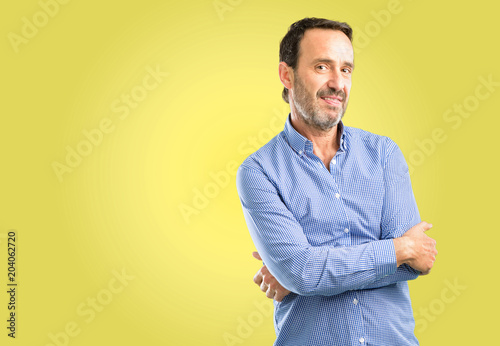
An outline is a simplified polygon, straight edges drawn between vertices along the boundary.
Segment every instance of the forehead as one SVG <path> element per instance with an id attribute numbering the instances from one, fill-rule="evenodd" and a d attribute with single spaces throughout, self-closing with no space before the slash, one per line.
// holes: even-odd
<path id="1" fill-rule="evenodd" d="M 324 58 L 336 61 L 347 61 L 353 63 L 353 47 L 348 37 L 342 32 L 337 30 L 314 28 L 306 31 L 302 40 L 301 40 L 299 52 L 299 62 L 302 61 L 306 63 L 319 58 Z"/>

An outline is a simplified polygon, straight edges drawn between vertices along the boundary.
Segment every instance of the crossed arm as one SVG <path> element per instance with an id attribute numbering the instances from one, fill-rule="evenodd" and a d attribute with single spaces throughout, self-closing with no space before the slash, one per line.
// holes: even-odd
<path id="1" fill-rule="evenodd" d="M 269 297 L 280 301 L 289 291 L 302 295 L 334 295 L 349 290 L 381 287 L 395 282 L 415 279 L 420 274 L 427 274 L 432 267 L 437 253 L 434 240 L 423 233 L 431 227 L 428 223 L 419 223 L 419 216 L 412 190 L 406 164 L 401 153 L 397 147 L 388 158 L 384 171 L 385 189 L 383 212 L 380 225 L 382 235 L 381 240 L 345 248 L 336 248 L 329 246 L 320 246 L 314 247 L 309 244 L 300 225 L 283 203 L 276 189 L 263 172 L 251 167 L 242 166 L 238 172 L 237 183 L 245 217 L 253 239 L 260 255 L 255 255 L 266 263 L 255 276 L 254 280 Z"/>
<path id="2" fill-rule="evenodd" d="M 407 281 L 415 278 L 415 275 L 425 275 L 429 274 L 437 255 L 436 242 L 425 234 L 432 226 L 426 222 L 421 222 L 409 230 L 401 237 L 394 240 L 398 268 L 394 274 L 388 275 L 378 280 L 358 289 L 366 289 L 382 287 L 400 281 Z M 279 302 L 291 292 L 280 284 L 276 278 L 269 272 L 268 268 L 264 264 L 254 276 L 254 281 L 268 297 Z M 261 261 L 263 261 L 258 252 L 253 252 L 253 257 Z M 421 269 L 421 272 L 411 267 L 408 263 L 412 263 L 412 265 Z"/>

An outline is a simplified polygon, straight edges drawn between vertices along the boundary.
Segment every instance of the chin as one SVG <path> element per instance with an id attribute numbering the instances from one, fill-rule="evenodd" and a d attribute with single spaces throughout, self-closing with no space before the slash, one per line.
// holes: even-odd
<path id="1" fill-rule="evenodd" d="M 335 122 L 336 123 L 340 122 L 341 118 L 342 120 L 343 113 L 339 112 L 338 112 L 334 115 L 328 116 L 328 120 L 331 122 Z"/>

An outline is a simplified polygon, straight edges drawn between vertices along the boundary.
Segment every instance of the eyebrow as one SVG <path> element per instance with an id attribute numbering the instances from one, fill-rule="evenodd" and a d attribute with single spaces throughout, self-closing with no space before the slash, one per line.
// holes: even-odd
<path id="1" fill-rule="evenodd" d="M 331 64 L 335 62 L 334 61 L 330 59 L 326 58 L 319 58 L 314 60 L 313 59 L 313 64 L 319 63 L 320 62 L 327 63 Z M 348 61 L 344 61 L 343 64 L 346 65 L 351 68 L 354 69 L 354 63 Z"/>

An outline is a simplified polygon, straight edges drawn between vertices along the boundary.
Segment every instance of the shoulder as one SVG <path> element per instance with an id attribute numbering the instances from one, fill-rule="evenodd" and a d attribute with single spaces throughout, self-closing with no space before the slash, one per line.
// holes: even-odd
<path id="1" fill-rule="evenodd" d="M 287 144 L 283 132 L 280 132 L 268 142 L 256 151 L 248 156 L 243 162 L 238 169 L 251 169 L 260 171 L 264 171 L 274 164 L 279 158 L 283 156 L 286 150 Z"/>
<path id="2" fill-rule="evenodd" d="M 396 143 L 389 137 L 377 134 L 361 129 L 353 127 L 348 126 L 344 126 L 344 131 L 345 139 L 348 145 L 354 149 L 376 153 L 382 157 L 386 158 L 391 155 L 394 151 L 399 149 Z"/>
<path id="3" fill-rule="evenodd" d="M 283 158 L 285 154 L 282 152 L 286 151 L 286 141 L 281 132 L 258 150 L 248 156 L 238 168 L 236 176 L 236 186 L 241 199 L 244 200 L 251 197 L 254 198 L 264 191 L 270 192 L 276 190 L 275 178 L 279 174 L 279 170 L 282 166 L 280 162 Z"/>
<path id="4" fill-rule="evenodd" d="M 358 144 L 375 147 L 391 147 L 396 145 L 394 141 L 388 137 L 370 132 L 362 129 L 348 126 L 344 126 L 344 133 L 348 140 L 351 140 Z"/>

